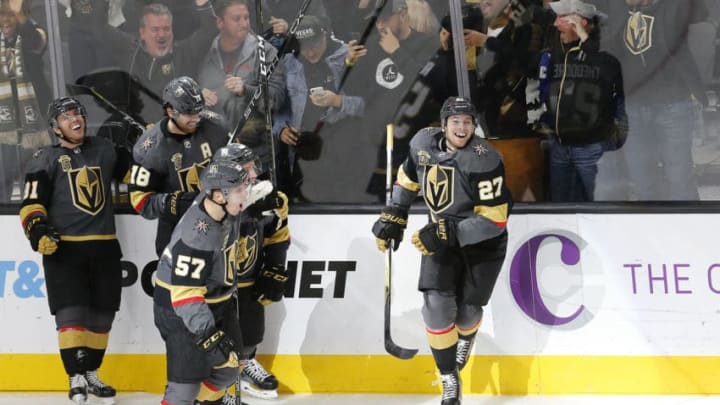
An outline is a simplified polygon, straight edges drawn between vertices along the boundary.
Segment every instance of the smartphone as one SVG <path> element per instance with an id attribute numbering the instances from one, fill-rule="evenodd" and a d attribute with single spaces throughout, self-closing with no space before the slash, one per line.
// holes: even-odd
<path id="1" fill-rule="evenodd" d="M 321 95 L 321 94 L 325 91 L 323 87 L 312 87 L 314 88 L 310 88 L 309 93 L 310 91 L 310 95 L 317 96 Z"/>

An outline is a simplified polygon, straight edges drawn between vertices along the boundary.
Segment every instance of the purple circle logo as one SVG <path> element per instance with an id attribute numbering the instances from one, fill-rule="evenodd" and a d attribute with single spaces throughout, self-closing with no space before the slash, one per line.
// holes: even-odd
<path id="1" fill-rule="evenodd" d="M 526 315 L 540 324 L 551 326 L 564 326 L 573 328 L 586 324 L 592 317 L 592 308 L 596 307 L 604 294 L 604 288 L 601 281 L 593 285 L 588 283 L 592 274 L 602 273 L 602 263 L 583 239 L 577 235 L 566 231 L 553 231 L 532 237 L 519 247 L 512 258 L 509 271 L 510 287 L 514 300 Z"/>

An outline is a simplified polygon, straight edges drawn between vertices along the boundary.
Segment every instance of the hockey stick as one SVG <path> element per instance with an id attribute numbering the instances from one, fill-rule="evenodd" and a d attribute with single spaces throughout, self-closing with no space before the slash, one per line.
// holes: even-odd
<path id="1" fill-rule="evenodd" d="M 388 244 L 385 257 L 385 287 L 384 324 L 384 342 L 385 350 L 390 354 L 398 358 L 405 360 L 410 359 L 415 356 L 418 350 L 405 348 L 398 346 L 393 340 L 391 336 L 391 309 L 392 275 L 392 246 L 394 241 L 390 240 Z M 388 124 L 386 130 L 386 204 L 391 205 L 392 185 L 392 157 L 394 133 L 393 124 Z"/>
<path id="2" fill-rule="evenodd" d="M 282 49 L 278 52 L 275 58 L 268 64 L 260 64 L 261 74 L 270 77 L 279 63 L 281 57 L 285 52 L 295 33 L 312 0 L 304 0 L 300 8 L 298 15 L 290 27 L 286 41 L 283 45 Z M 235 127 L 230 133 L 228 143 L 232 143 L 235 137 L 245 125 L 249 117 L 256 108 L 257 103 L 262 94 L 262 86 L 258 86 L 249 101 L 243 113 Z M 265 60 L 265 46 L 258 48 L 260 60 Z M 258 41 L 266 41 L 259 34 Z"/>
<path id="3" fill-rule="evenodd" d="M 122 116 L 123 120 L 137 129 L 142 133 L 145 129 L 145 127 L 139 123 L 127 113 L 121 110 L 111 102 L 104 97 L 92 87 L 82 85 L 66 83 L 66 88 L 70 94 L 77 95 L 90 95 L 99 101 L 111 110 L 116 112 Z"/>

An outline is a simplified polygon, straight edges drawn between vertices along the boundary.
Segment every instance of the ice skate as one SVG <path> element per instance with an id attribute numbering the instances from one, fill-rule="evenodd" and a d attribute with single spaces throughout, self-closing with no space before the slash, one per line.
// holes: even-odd
<path id="1" fill-rule="evenodd" d="M 241 376 L 241 386 L 243 391 L 253 396 L 264 399 L 272 399 L 278 397 L 277 389 L 278 387 L 278 381 L 275 376 L 266 371 L 263 367 L 255 358 L 240 362 L 243 369 Z"/>
<path id="2" fill-rule="evenodd" d="M 115 403 L 116 390 L 111 386 L 106 384 L 100 380 L 96 370 L 86 372 L 85 377 L 87 384 L 87 394 L 91 395 L 97 399 L 96 404 L 107 405 L 111 405 Z"/>
<path id="3" fill-rule="evenodd" d="M 470 355 L 472 351 L 474 340 L 474 335 L 472 338 L 468 339 L 460 337 L 457 343 L 456 358 L 456 362 L 458 371 L 462 371 L 468 362 Z"/>
<path id="4" fill-rule="evenodd" d="M 76 374 L 69 377 L 69 381 L 70 387 L 68 397 L 74 404 L 81 405 L 85 405 L 87 400 L 87 392 L 88 384 L 85 378 L 82 374 Z"/>
<path id="5" fill-rule="evenodd" d="M 193 405 L 238 405 L 236 403 L 235 396 L 230 394 L 227 390 L 223 397 L 217 400 L 213 401 L 195 401 Z M 250 405 L 241 401 L 240 405 Z"/>
<path id="6" fill-rule="evenodd" d="M 461 384 L 459 376 L 457 371 L 453 371 L 452 373 L 446 374 L 441 374 L 441 378 L 443 389 L 441 405 L 461 405 Z"/>

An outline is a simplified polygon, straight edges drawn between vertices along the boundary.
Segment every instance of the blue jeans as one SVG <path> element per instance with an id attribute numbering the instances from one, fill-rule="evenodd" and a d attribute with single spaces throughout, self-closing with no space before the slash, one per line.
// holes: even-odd
<path id="1" fill-rule="evenodd" d="M 688 96 L 688 100 L 658 105 L 646 104 L 642 105 L 631 103 L 626 104 L 629 122 L 628 140 L 622 149 L 626 161 L 631 192 L 637 200 L 699 200 L 698 188 L 694 174 L 691 150 L 694 113 L 692 103 Z"/>
<path id="2" fill-rule="evenodd" d="M 595 143 L 578 146 L 564 145 L 559 143 L 555 137 L 551 137 L 550 143 L 549 170 L 549 197 L 552 202 L 576 202 L 593 201 L 594 197 L 595 183 L 598 170 L 597 164 L 602 156 L 605 149 L 603 143 Z"/>

